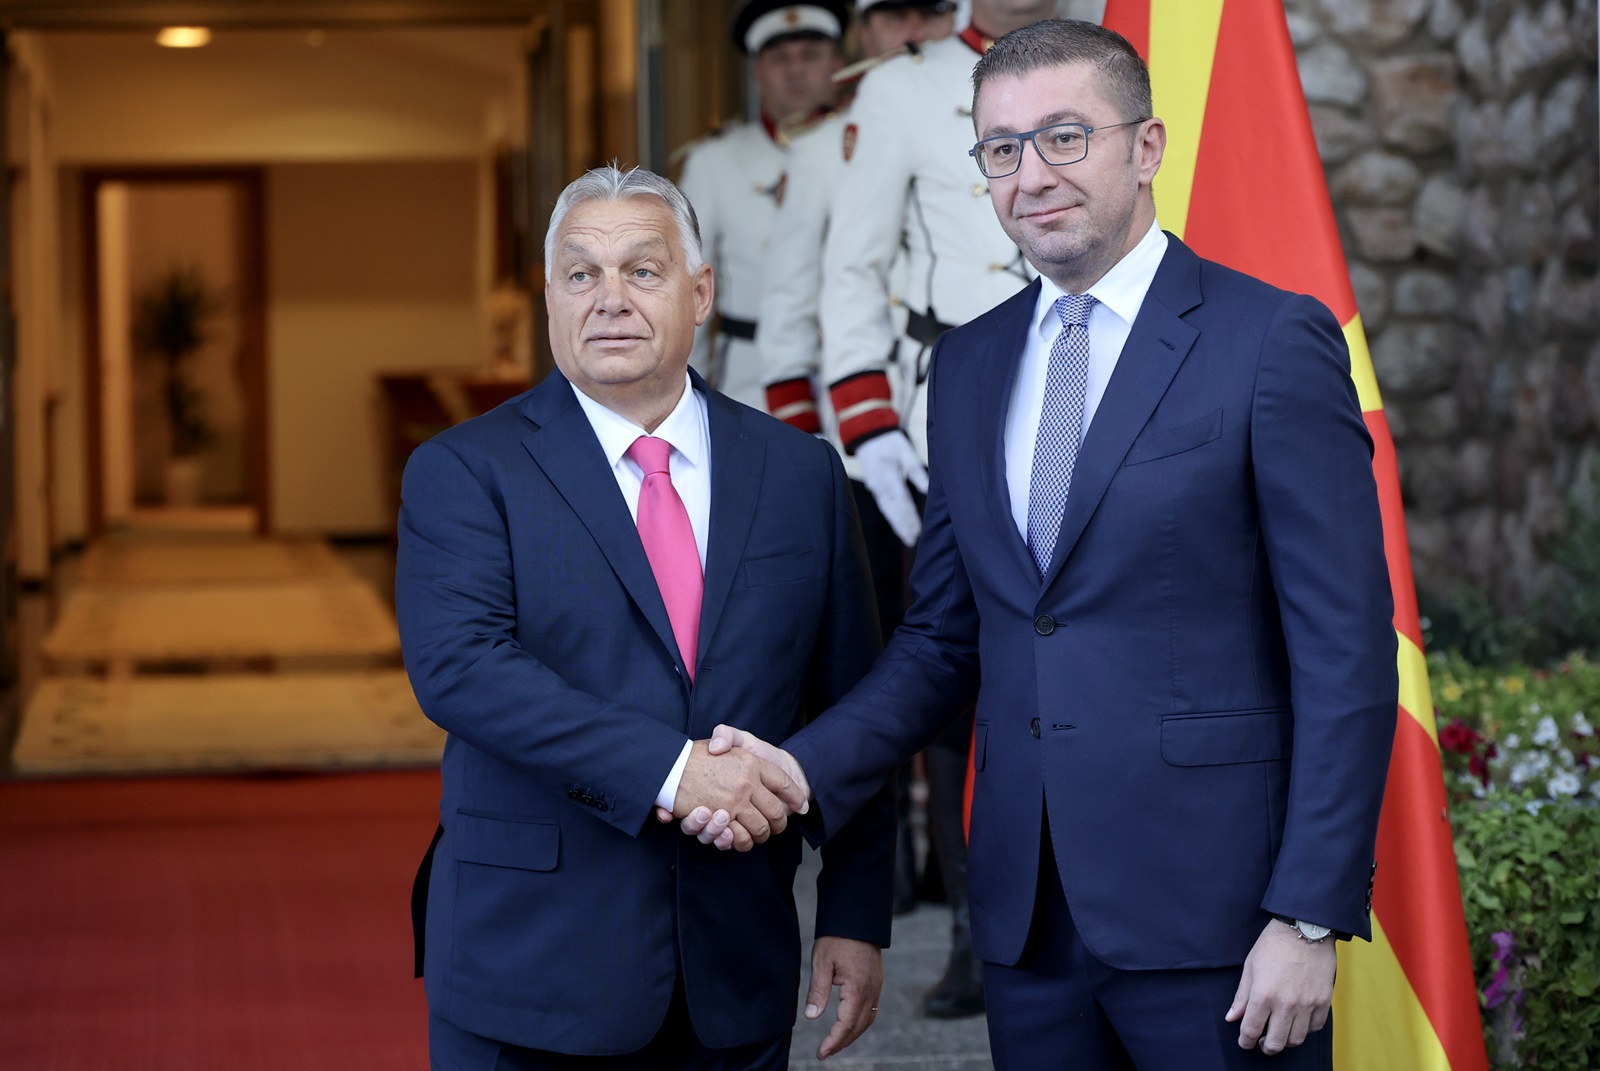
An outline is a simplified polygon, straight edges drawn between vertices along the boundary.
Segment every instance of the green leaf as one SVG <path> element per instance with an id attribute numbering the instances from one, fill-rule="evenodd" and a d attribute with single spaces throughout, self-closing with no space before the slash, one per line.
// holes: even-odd
<path id="1" fill-rule="evenodd" d="M 1576 925 L 1580 924 L 1586 919 L 1587 911 L 1580 909 L 1578 910 L 1562 912 L 1559 916 L 1560 922 L 1565 925 Z"/>

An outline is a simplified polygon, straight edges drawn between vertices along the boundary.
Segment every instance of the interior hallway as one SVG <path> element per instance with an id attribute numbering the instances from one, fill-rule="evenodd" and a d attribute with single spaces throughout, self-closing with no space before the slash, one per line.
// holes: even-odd
<path id="1" fill-rule="evenodd" d="M 80 586 L 84 554 L 82 548 L 62 554 L 52 565 L 48 581 L 26 585 L 18 593 L 16 627 L 17 679 L 12 686 L 0 688 L 0 778 L 13 776 L 12 753 L 24 707 L 46 673 L 42 645 L 66 597 Z M 247 536 L 254 528 L 254 514 L 246 507 L 202 507 L 186 509 L 160 508 L 135 511 L 127 527 L 117 535 L 122 538 L 160 538 L 163 533 Z M 357 540 L 333 545 L 339 560 L 366 582 L 393 609 L 393 550 L 382 540 Z"/>

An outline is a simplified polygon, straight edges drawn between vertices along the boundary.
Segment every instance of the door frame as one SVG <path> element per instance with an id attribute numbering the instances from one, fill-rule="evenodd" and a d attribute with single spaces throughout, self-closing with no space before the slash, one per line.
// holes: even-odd
<path id="1" fill-rule="evenodd" d="M 245 414 L 245 480 L 247 500 L 255 511 L 257 534 L 272 532 L 270 452 L 270 405 L 266 329 L 266 253 L 263 167 L 186 166 L 178 167 L 86 167 L 82 177 L 84 253 L 85 423 L 87 457 L 88 533 L 92 540 L 105 535 L 105 483 L 101 410 L 103 402 L 102 351 L 98 193 L 108 183 L 139 185 L 230 184 L 240 193 L 237 226 L 237 266 L 240 343 L 239 367 Z"/>

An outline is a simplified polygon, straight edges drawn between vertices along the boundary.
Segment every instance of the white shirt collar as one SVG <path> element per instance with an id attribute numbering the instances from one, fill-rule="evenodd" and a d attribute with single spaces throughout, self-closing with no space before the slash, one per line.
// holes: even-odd
<path id="1" fill-rule="evenodd" d="M 1137 245 L 1086 291 L 1128 326 L 1135 319 L 1167 249 L 1168 239 L 1155 220 Z M 1054 311 L 1055 302 L 1066 293 L 1047 276 L 1040 275 L 1041 289 L 1035 311 L 1034 330 L 1042 338 L 1052 341 L 1061 330 L 1061 321 Z"/>
<path id="2" fill-rule="evenodd" d="M 704 462 L 703 408 L 696 399 L 692 383 L 686 371 L 684 378 L 684 389 L 675 407 L 653 432 L 647 432 L 639 425 L 615 412 L 589 396 L 574 385 L 572 389 L 595 431 L 610 466 L 616 467 L 634 442 L 645 433 L 667 441 L 691 466 L 700 467 Z"/>

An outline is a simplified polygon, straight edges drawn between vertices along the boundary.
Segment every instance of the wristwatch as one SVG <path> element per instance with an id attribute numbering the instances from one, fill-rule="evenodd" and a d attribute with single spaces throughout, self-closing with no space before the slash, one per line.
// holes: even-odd
<path id="1" fill-rule="evenodd" d="M 1274 915 L 1274 919 L 1294 929 L 1301 940 L 1313 944 L 1320 943 L 1330 936 L 1332 932 L 1331 928 L 1302 920 L 1292 919 L 1286 916 Z"/>

